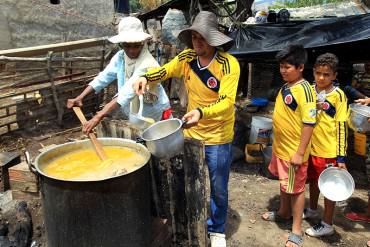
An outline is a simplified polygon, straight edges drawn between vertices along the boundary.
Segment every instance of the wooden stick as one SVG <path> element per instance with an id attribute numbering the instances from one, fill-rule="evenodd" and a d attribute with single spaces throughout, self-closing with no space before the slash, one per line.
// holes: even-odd
<path id="1" fill-rule="evenodd" d="M 48 53 L 47 70 L 47 74 L 48 74 L 51 87 L 53 96 L 53 99 L 56 106 L 57 112 L 57 121 L 60 126 L 61 126 L 62 122 L 62 118 L 64 110 L 59 103 L 58 95 L 55 84 L 54 80 L 54 76 L 52 71 L 50 59 L 51 61 L 53 53 L 54 52 L 50 51 Z"/>
<path id="2" fill-rule="evenodd" d="M 18 57 L 12 57 L 4 56 L 0 56 L 0 61 L 17 62 L 43 62 L 48 61 L 48 57 L 38 58 Z M 81 61 L 79 62 L 88 61 L 100 61 L 102 57 L 59 57 L 55 57 L 51 59 L 51 62 L 61 62 L 66 61 L 64 62 Z"/>
<path id="3" fill-rule="evenodd" d="M 94 133 L 89 133 L 88 135 L 94 147 L 97 154 L 102 161 L 106 160 L 107 158 L 107 157 L 100 142 L 97 139 Z M 86 118 L 85 117 L 80 108 L 81 107 L 73 107 L 73 109 L 75 113 L 79 119 L 82 124 L 82 125 L 87 122 Z"/>

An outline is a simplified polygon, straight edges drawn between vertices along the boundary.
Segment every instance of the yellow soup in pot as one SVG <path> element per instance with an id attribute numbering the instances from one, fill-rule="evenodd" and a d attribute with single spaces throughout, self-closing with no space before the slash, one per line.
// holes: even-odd
<path id="1" fill-rule="evenodd" d="M 55 159 L 45 166 L 43 170 L 46 174 L 57 179 L 86 181 L 93 180 L 99 180 L 119 175 L 128 173 L 143 165 L 146 160 L 145 156 L 132 149 L 125 147 L 107 146 L 103 148 L 108 158 L 102 162 L 93 149 L 82 149 L 66 154 Z"/>

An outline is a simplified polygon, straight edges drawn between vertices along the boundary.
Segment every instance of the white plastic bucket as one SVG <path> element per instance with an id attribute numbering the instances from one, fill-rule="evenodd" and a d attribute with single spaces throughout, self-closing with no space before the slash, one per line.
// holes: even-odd
<path id="1" fill-rule="evenodd" d="M 253 144 L 254 143 L 259 143 L 266 144 L 270 143 L 270 138 L 272 131 L 272 119 L 265 117 L 257 116 L 253 116 L 252 119 L 251 124 L 251 128 L 249 138 L 249 143 Z"/>

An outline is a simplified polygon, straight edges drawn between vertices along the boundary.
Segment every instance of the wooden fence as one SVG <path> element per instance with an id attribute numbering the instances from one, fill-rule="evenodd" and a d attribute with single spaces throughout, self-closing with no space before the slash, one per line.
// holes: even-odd
<path id="1" fill-rule="evenodd" d="M 41 46 L 7 50 L 0 51 L 0 135 L 20 129 L 34 128 L 44 122 L 54 120 L 60 125 L 71 117 L 72 112 L 66 109 L 65 104 L 68 98 L 72 98 L 78 95 L 86 86 L 104 67 L 107 61 L 110 57 L 111 51 L 107 52 L 106 42 L 106 38 L 96 38 Z M 104 93 L 96 95 L 92 94 L 84 99 L 84 111 L 86 114 L 96 112 L 104 99 Z M 79 56 L 76 54 L 99 54 L 96 56 Z"/>

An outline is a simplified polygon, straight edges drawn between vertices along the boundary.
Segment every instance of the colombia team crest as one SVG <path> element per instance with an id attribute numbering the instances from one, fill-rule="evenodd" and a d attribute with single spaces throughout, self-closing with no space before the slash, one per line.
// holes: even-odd
<path id="1" fill-rule="evenodd" d="M 289 94 L 285 96 L 284 101 L 287 105 L 290 105 L 292 103 L 293 99 L 292 95 L 290 94 Z"/>
<path id="2" fill-rule="evenodd" d="M 210 88 L 216 88 L 218 85 L 217 81 L 214 77 L 210 77 L 207 81 L 207 86 Z"/>
<path id="3" fill-rule="evenodd" d="M 322 109 L 324 110 L 328 110 L 330 106 L 329 103 L 325 102 L 322 104 Z"/>

